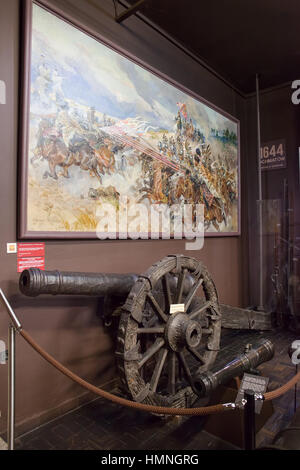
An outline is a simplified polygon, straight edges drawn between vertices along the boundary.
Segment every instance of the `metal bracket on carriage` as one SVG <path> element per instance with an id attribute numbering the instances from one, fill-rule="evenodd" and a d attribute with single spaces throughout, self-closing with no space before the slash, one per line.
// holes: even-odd
<path id="1" fill-rule="evenodd" d="M 167 255 L 167 257 L 172 257 L 176 259 L 176 263 L 175 272 L 179 274 L 181 270 L 184 265 L 193 272 L 193 275 L 197 277 L 202 272 L 203 264 L 203 263 L 199 261 L 195 258 L 184 256 L 186 255 L 176 254 L 169 254 L 171 255 Z"/>
<path id="2" fill-rule="evenodd" d="M 220 319 L 221 319 L 221 314 L 210 314 L 208 311 L 207 315 L 212 321 L 216 321 Z M 213 309 L 213 306 L 210 306 L 210 309 Z"/>
<path id="3" fill-rule="evenodd" d="M 144 278 L 147 282 L 148 280 L 149 286 L 149 290 L 153 289 L 154 286 L 152 281 L 151 278 L 145 275 L 141 274 L 140 276 L 139 274 L 139 281 L 140 279 L 143 283 Z"/>
<path id="4" fill-rule="evenodd" d="M 216 352 L 220 351 L 220 347 L 218 346 L 216 347 L 215 345 L 211 345 L 209 342 L 207 345 L 207 350 L 212 351 L 216 351 Z"/>
<path id="5" fill-rule="evenodd" d="M 144 301 L 144 297 L 148 294 L 146 293 L 151 290 L 151 285 L 150 281 L 143 276 L 139 276 L 133 287 L 130 292 L 125 303 L 122 308 L 123 311 L 130 313 L 131 317 L 138 322 L 138 323 L 142 321 L 143 312 L 142 311 Z M 148 280 L 148 287 L 145 283 L 145 279 Z"/>
<path id="6" fill-rule="evenodd" d="M 176 273 L 179 273 L 181 271 L 183 263 L 182 263 L 184 256 L 185 255 L 175 254 L 171 254 L 166 257 L 172 257 L 176 259 L 176 265 L 175 269 Z"/>
<path id="7" fill-rule="evenodd" d="M 206 346 L 207 350 L 212 351 L 218 352 L 220 349 L 220 342 L 221 341 L 212 339 L 212 341 L 208 341 Z M 212 337 L 213 338 L 214 338 L 213 334 Z"/>
<path id="8" fill-rule="evenodd" d="M 139 393 L 134 396 L 134 401 L 139 402 L 139 403 L 144 401 L 145 398 L 149 395 L 150 391 L 150 383 L 147 383 L 144 388 L 139 391 Z"/>
<path id="9" fill-rule="evenodd" d="M 140 347 L 140 342 L 138 342 L 132 349 L 128 350 L 123 353 L 123 357 L 125 361 L 139 361 L 142 359 L 142 355 L 139 353 Z M 116 353 L 120 356 L 122 354 L 118 353 Z"/>

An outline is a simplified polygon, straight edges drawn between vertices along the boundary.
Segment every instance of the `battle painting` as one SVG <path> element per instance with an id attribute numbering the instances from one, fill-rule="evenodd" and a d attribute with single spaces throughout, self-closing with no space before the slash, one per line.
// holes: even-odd
<path id="1" fill-rule="evenodd" d="M 105 203 L 112 204 L 118 211 L 120 197 L 125 195 L 129 204 L 142 203 L 146 205 L 203 204 L 205 233 L 209 235 L 224 234 L 237 234 L 239 230 L 239 153 L 238 122 L 144 68 L 41 7 L 33 4 L 30 80 L 30 100 L 26 183 L 26 232 L 31 233 L 66 234 L 95 233 L 99 221 L 97 208 Z"/>

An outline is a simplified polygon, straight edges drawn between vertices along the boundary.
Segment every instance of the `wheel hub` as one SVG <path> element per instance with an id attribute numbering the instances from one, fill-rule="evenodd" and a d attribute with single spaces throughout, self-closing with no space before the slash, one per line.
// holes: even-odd
<path id="1" fill-rule="evenodd" d="M 190 320 L 188 315 L 183 313 L 178 312 L 172 315 L 168 321 L 166 326 L 165 333 L 165 338 L 168 345 L 173 351 L 178 352 L 186 347 L 191 348 L 196 348 L 200 345 L 202 333 L 200 324 L 194 320 Z"/>

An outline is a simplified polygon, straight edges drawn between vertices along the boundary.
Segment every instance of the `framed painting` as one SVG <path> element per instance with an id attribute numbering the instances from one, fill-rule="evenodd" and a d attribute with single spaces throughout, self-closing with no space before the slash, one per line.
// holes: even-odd
<path id="1" fill-rule="evenodd" d="M 145 238 L 152 232 L 150 211 L 160 209 L 169 215 L 171 222 L 170 237 L 174 236 L 172 209 L 198 205 L 203 207 L 205 236 L 240 235 L 239 121 L 117 47 L 92 33 L 74 20 L 46 7 L 45 2 L 25 1 L 22 104 L 21 121 L 19 235 L 20 239 L 49 238 L 107 238 L 130 238 L 128 234 L 134 232 L 134 238 Z M 121 226 L 121 208 L 127 215 L 127 227 L 123 217 Z M 127 231 L 129 222 L 134 229 Z M 143 210 L 133 212 L 137 206 Z M 159 234 L 164 233 L 160 225 Z"/>

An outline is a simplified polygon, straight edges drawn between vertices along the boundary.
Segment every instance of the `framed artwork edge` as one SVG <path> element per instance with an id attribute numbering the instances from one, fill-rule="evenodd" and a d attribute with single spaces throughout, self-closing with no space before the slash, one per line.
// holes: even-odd
<path id="1" fill-rule="evenodd" d="M 238 194 L 237 203 L 237 218 L 238 230 L 234 232 L 221 232 L 205 231 L 204 238 L 227 237 L 239 237 L 241 233 L 241 184 L 240 165 L 241 161 L 240 120 L 176 81 L 148 64 L 97 32 L 92 28 L 83 23 L 47 0 L 24 0 L 21 4 L 21 49 L 20 72 L 21 79 L 18 148 L 18 201 L 17 236 L 18 240 L 36 240 L 40 239 L 67 240 L 81 240 L 79 239 L 106 241 L 98 238 L 96 232 L 80 231 L 31 231 L 27 229 L 27 189 L 28 161 L 27 154 L 29 142 L 30 83 L 31 53 L 32 15 L 32 6 L 35 4 L 68 23 L 68 24 L 139 66 L 186 94 L 232 121 L 237 125 L 237 176 L 238 180 L 237 189 Z M 117 241 L 125 239 L 116 237 Z M 145 242 L 147 239 L 139 238 Z"/>

